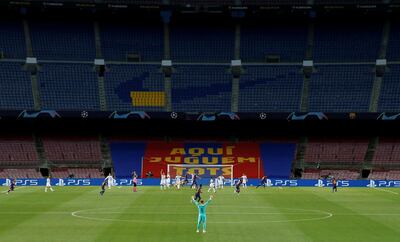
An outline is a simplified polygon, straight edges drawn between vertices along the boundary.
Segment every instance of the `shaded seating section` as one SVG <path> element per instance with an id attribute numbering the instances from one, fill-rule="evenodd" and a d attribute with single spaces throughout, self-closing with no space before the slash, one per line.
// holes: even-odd
<path id="1" fill-rule="evenodd" d="M 24 59 L 27 55 L 23 29 L 22 21 L 6 21 L 2 20 L 0 23 L 0 55 L 3 54 L 4 58 L 13 59 Z"/>
<path id="2" fill-rule="evenodd" d="M 240 79 L 239 107 L 239 111 L 248 112 L 256 112 L 260 111 L 267 112 L 285 112 L 299 111 L 300 107 L 301 91 L 303 83 L 303 78 L 301 73 L 300 66 L 255 66 L 249 65 L 244 67 L 246 73 L 242 75 Z"/>
<path id="3" fill-rule="evenodd" d="M 17 109 L 15 110 L 33 109 L 34 105 L 33 102 L 31 82 L 30 75 L 28 72 L 22 70 L 22 63 L 14 62 L 0 62 L 0 109 Z"/>
<path id="4" fill-rule="evenodd" d="M 163 32 L 161 23 L 156 23 L 152 24 L 148 18 L 146 21 L 141 21 L 138 25 L 129 24 L 125 21 L 116 23 L 110 22 L 100 24 L 100 33 L 102 46 L 102 50 L 105 60 L 120 61 L 126 61 L 128 57 L 128 54 L 135 54 L 139 56 L 141 61 L 161 61 L 163 54 Z"/>
<path id="5" fill-rule="evenodd" d="M 172 77 L 172 111 L 199 112 L 205 111 L 212 112 L 229 112 L 231 109 L 231 102 L 232 76 L 229 72 L 229 66 L 210 66 L 206 65 L 202 66 L 198 65 L 180 65 L 175 67 L 176 71 Z"/>
<path id="6" fill-rule="evenodd" d="M 357 111 L 368 112 L 369 108 L 371 91 L 375 74 L 374 74 L 372 65 L 345 65 L 323 66 L 316 66 L 317 71 L 313 75 L 310 82 L 309 111 L 338 112 L 350 112 Z"/>
<path id="7" fill-rule="evenodd" d="M 118 110 L 125 111 L 132 110 L 163 111 L 165 103 L 163 99 L 164 97 L 164 78 L 159 65 L 123 64 L 113 64 L 108 66 L 108 70 L 105 74 L 105 81 L 107 101 L 109 110 Z"/>
<path id="8" fill-rule="evenodd" d="M 55 168 L 51 170 L 51 176 L 54 178 L 67 178 L 71 177 L 76 178 L 104 178 L 103 174 L 99 169 L 95 168 Z"/>
<path id="9" fill-rule="evenodd" d="M 336 21 L 333 23 L 327 23 L 319 22 L 315 27 L 314 50 L 313 60 L 317 62 L 353 62 L 366 61 L 373 62 L 377 59 L 381 41 L 382 35 L 383 24 L 377 22 L 369 22 L 357 23 L 347 22 L 339 23 Z"/>
<path id="10" fill-rule="evenodd" d="M 400 170 L 392 170 L 388 171 L 376 170 L 378 171 L 373 171 L 369 174 L 368 179 L 385 180 L 400 180 Z"/>
<path id="11" fill-rule="evenodd" d="M 27 136 L 23 136 L 19 137 L 17 136 L 15 137 L 0 137 L 0 167 L 9 166 L 16 166 L 27 167 L 38 166 L 38 158 L 35 146 L 32 137 Z"/>
<path id="12" fill-rule="evenodd" d="M 400 139 L 396 138 L 383 138 L 381 139 L 380 139 L 379 143 L 375 150 L 374 156 L 372 160 L 373 163 L 378 164 L 400 164 Z"/>
<path id="13" fill-rule="evenodd" d="M 382 84 L 381 89 L 381 93 L 379 98 L 378 109 L 379 111 L 390 112 L 398 112 L 400 109 L 400 81 L 399 83 L 400 77 L 400 65 L 389 65 L 387 70 L 384 75 Z M 400 52 L 400 47 L 399 50 Z"/>
<path id="14" fill-rule="evenodd" d="M 336 179 L 355 180 L 361 177 L 359 171 L 342 169 L 324 170 L 310 169 L 306 169 L 302 174 L 302 179 L 330 179 L 331 177 L 335 177 Z"/>
<path id="15" fill-rule="evenodd" d="M 95 40 L 93 23 L 81 21 L 77 22 L 72 21 L 69 18 L 69 21 L 59 21 L 55 20 L 49 21 L 33 21 L 29 22 L 33 52 L 34 56 L 41 60 L 89 60 L 93 61 L 96 57 Z"/>
<path id="16" fill-rule="evenodd" d="M 391 30 L 389 37 L 388 43 L 388 47 L 386 57 L 389 61 L 400 61 L 400 23 L 398 22 L 392 22 L 391 27 L 390 26 Z"/>
<path id="17" fill-rule="evenodd" d="M 93 68 L 93 65 L 85 64 L 46 63 L 42 65 L 41 71 L 38 73 L 39 87 L 42 97 L 42 105 L 44 109 L 69 110 L 100 110 L 98 84 L 97 75 Z"/>
<path id="18" fill-rule="evenodd" d="M 186 25 L 171 25 L 171 57 L 173 61 L 192 62 L 211 62 L 228 63 L 233 59 L 234 47 L 234 31 L 233 26 L 222 26 L 215 23 L 207 25 L 193 23 Z"/>
<path id="19" fill-rule="evenodd" d="M 368 146 L 368 140 L 353 139 L 355 140 L 327 139 L 322 139 L 310 138 L 305 152 L 304 158 L 305 162 L 321 163 L 330 162 L 341 162 L 346 163 L 359 162 L 363 162 Z"/>
<path id="20" fill-rule="evenodd" d="M 60 137 L 44 136 L 43 141 L 44 148 L 47 158 L 51 163 L 63 165 L 64 164 L 73 164 L 86 165 L 101 164 L 102 157 L 101 156 L 100 144 L 99 140 L 95 137 L 90 136 L 72 137 Z"/>
<path id="21" fill-rule="evenodd" d="M 0 169 L 0 178 L 42 178 L 42 176 L 38 169 Z"/>
<path id="22" fill-rule="evenodd" d="M 245 62 L 265 62 L 267 55 L 278 56 L 281 62 L 301 62 L 304 60 L 307 46 L 307 24 L 295 24 L 291 23 L 289 24 L 265 24 L 257 26 L 253 24 L 243 25 L 241 29 L 241 43 L 240 47 L 241 51 L 241 59 Z"/>

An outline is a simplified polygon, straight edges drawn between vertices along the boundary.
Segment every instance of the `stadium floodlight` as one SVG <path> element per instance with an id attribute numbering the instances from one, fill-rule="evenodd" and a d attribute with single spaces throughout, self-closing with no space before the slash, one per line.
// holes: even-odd
<path id="1" fill-rule="evenodd" d="M 233 187 L 234 181 L 233 173 L 234 171 L 234 165 L 210 165 L 198 164 L 194 165 L 188 164 L 167 164 L 167 173 L 170 173 L 171 178 L 175 178 L 177 174 L 178 175 L 183 176 L 188 173 L 195 173 L 203 179 L 207 178 L 214 179 L 219 176 L 224 176 L 225 180 L 228 180 Z M 207 182 L 200 182 L 208 184 L 208 179 Z"/>

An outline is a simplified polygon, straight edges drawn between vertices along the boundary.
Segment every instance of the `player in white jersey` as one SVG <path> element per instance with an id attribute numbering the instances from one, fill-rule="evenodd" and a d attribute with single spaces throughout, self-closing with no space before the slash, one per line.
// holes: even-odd
<path id="1" fill-rule="evenodd" d="M 49 188 L 53 193 L 54 191 L 51 185 L 51 181 L 50 177 L 47 177 L 46 182 L 46 183 L 45 191 L 46 193 Z"/>
<path id="2" fill-rule="evenodd" d="M 166 180 L 166 187 L 169 188 L 170 188 L 171 180 L 170 175 L 171 174 L 167 173 Z"/>
<path id="3" fill-rule="evenodd" d="M 224 178 L 222 175 L 218 177 L 219 183 L 218 181 L 219 185 L 219 188 L 223 189 L 224 187 Z"/>
<path id="4" fill-rule="evenodd" d="M 248 181 L 246 174 L 243 173 L 242 178 L 242 182 L 243 180 L 242 186 L 245 188 L 247 188 L 247 179 Z"/>
<path id="5" fill-rule="evenodd" d="M 162 169 L 160 173 L 161 175 L 160 188 L 161 190 L 166 189 L 166 176 L 163 170 Z"/>
<path id="6" fill-rule="evenodd" d="M 111 187 L 113 183 L 114 178 L 113 177 L 111 174 L 110 172 L 109 175 L 104 179 L 107 180 L 108 189 L 111 189 Z"/>
<path id="7" fill-rule="evenodd" d="M 178 190 L 180 189 L 181 183 L 181 176 L 180 175 L 176 175 L 175 180 L 175 185 Z"/>
<path id="8" fill-rule="evenodd" d="M 214 181 L 211 177 L 210 182 L 210 183 L 208 191 L 209 193 L 212 189 L 215 194 L 216 191 Z"/>

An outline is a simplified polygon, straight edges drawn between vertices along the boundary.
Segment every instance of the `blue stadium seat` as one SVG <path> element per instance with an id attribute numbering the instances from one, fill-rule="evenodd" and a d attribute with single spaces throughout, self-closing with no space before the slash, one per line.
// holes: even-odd
<path id="1" fill-rule="evenodd" d="M 136 91 L 144 91 L 155 92 L 164 91 L 164 78 L 159 65 L 145 65 L 139 64 L 135 65 L 129 64 L 114 64 L 108 65 L 108 69 L 105 75 L 105 80 L 107 100 L 109 110 L 118 110 L 125 111 L 134 110 L 157 111 L 162 111 L 164 107 L 134 107 L 132 104 L 131 92 Z"/>
<path id="2" fill-rule="evenodd" d="M 0 52 L 3 52 L 5 58 L 14 59 L 22 59 L 27 56 L 26 47 L 24 38 L 22 22 L 20 21 L 0 21 Z"/>
<path id="3" fill-rule="evenodd" d="M 100 26 L 101 32 L 101 36 L 103 56 L 106 60 L 119 61 L 127 61 L 127 53 L 139 53 L 142 61 L 161 61 L 163 54 L 163 32 L 161 24 L 157 25 L 129 25 L 122 23 L 115 24 L 111 23 L 105 23 Z"/>
<path id="4" fill-rule="evenodd" d="M 241 29 L 241 60 L 247 62 L 264 62 L 267 54 L 270 55 L 279 55 L 281 62 L 300 62 L 305 59 L 307 43 L 307 26 L 299 24 L 283 25 L 276 24 L 274 25 L 268 25 L 258 26 L 250 25 L 243 25 Z"/>
<path id="5" fill-rule="evenodd" d="M 171 34 L 170 36 L 171 40 L 170 44 L 171 46 L 171 58 L 173 61 L 192 62 L 211 62 L 228 63 L 233 59 L 234 49 L 234 31 L 233 26 L 228 27 L 222 26 L 205 26 L 193 24 L 188 26 L 171 26 Z"/>
<path id="6" fill-rule="evenodd" d="M 93 68 L 93 65 L 87 64 L 75 64 L 53 63 L 51 64 L 43 64 L 40 72 L 38 73 L 39 87 L 42 99 L 42 105 L 43 109 L 70 110 L 100 110 L 97 75 Z"/>
<path id="7" fill-rule="evenodd" d="M 94 60 L 96 56 L 95 51 L 95 41 L 93 24 L 88 22 L 53 22 L 49 21 L 45 22 L 36 22 L 32 21 L 30 25 L 33 53 L 39 60 Z"/>
<path id="8" fill-rule="evenodd" d="M 172 106 L 173 111 L 201 112 L 202 111 L 214 112 L 231 111 L 231 97 L 232 75 L 228 72 L 229 66 L 208 66 L 186 65 L 180 65 L 175 67 L 176 71 L 173 73 L 172 80 Z"/>
<path id="9" fill-rule="evenodd" d="M 387 53 L 386 58 L 390 61 L 400 61 L 400 23 L 392 23 L 391 28 L 388 44 Z"/>
<path id="10" fill-rule="evenodd" d="M 301 66 L 255 66 L 244 66 L 245 72 L 241 77 L 240 82 L 239 111 L 246 112 L 259 112 L 263 111 L 272 112 L 284 112 L 299 111 L 300 107 L 301 94 L 303 82 L 303 77 L 301 71 Z"/>
<path id="11" fill-rule="evenodd" d="M 400 110 L 400 65 L 390 65 L 388 69 L 390 69 L 384 74 L 379 101 L 378 110 L 388 112 L 399 112 Z"/>
<path id="12" fill-rule="evenodd" d="M 23 110 L 28 109 L 33 110 L 34 106 L 33 102 L 31 82 L 30 73 L 22 70 L 22 63 L 12 62 L 0 62 L 0 109 L 10 109 Z"/>
<path id="13" fill-rule="evenodd" d="M 313 74 L 310 82 L 309 111 L 336 112 L 350 112 L 355 111 L 364 112 L 368 112 L 370 102 L 370 98 L 375 74 L 373 70 L 374 66 L 372 65 L 326 65 L 322 66 L 316 66 L 317 72 Z"/>
<path id="14" fill-rule="evenodd" d="M 315 29 L 314 52 L 314 61 L 322 62 L 368 61 L 373 62 L 377 59 L 381 41 L 383 25 L 382 24 L 372 23 L 364 24 L 348 23 L 339 24 L 337 23 L 322 23 L 316 25 Z"/>

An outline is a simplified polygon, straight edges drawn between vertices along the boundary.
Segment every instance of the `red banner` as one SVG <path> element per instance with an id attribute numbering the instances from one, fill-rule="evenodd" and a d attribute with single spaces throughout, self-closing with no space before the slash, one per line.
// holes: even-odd
<path id="1" fill-rule="evenodd" d="M 255 143 L 202 143 L 185 143 L 175 142 L 171 143 L 163 142 L 147 142 L 143 163 L 142 176 L 151 170 L 155 177 L 160 177 L 160 172 L 162 169 L 166 173 L 168 164 L 206 165 L 233 165 L 233 173 L 234 177 L 239 177 L 246 173 L 248 178 L 258 178 L 263 175 L 263 163 L 260 159 L 260 149 L 259 144 Z M 230 167 L 207 167 L 185 168 L 171 166 L 171 176 L 182 175 L 195 172 L 200 176 L 211 177 L 222 175 L 229 178 L 231 173 Z"/>

